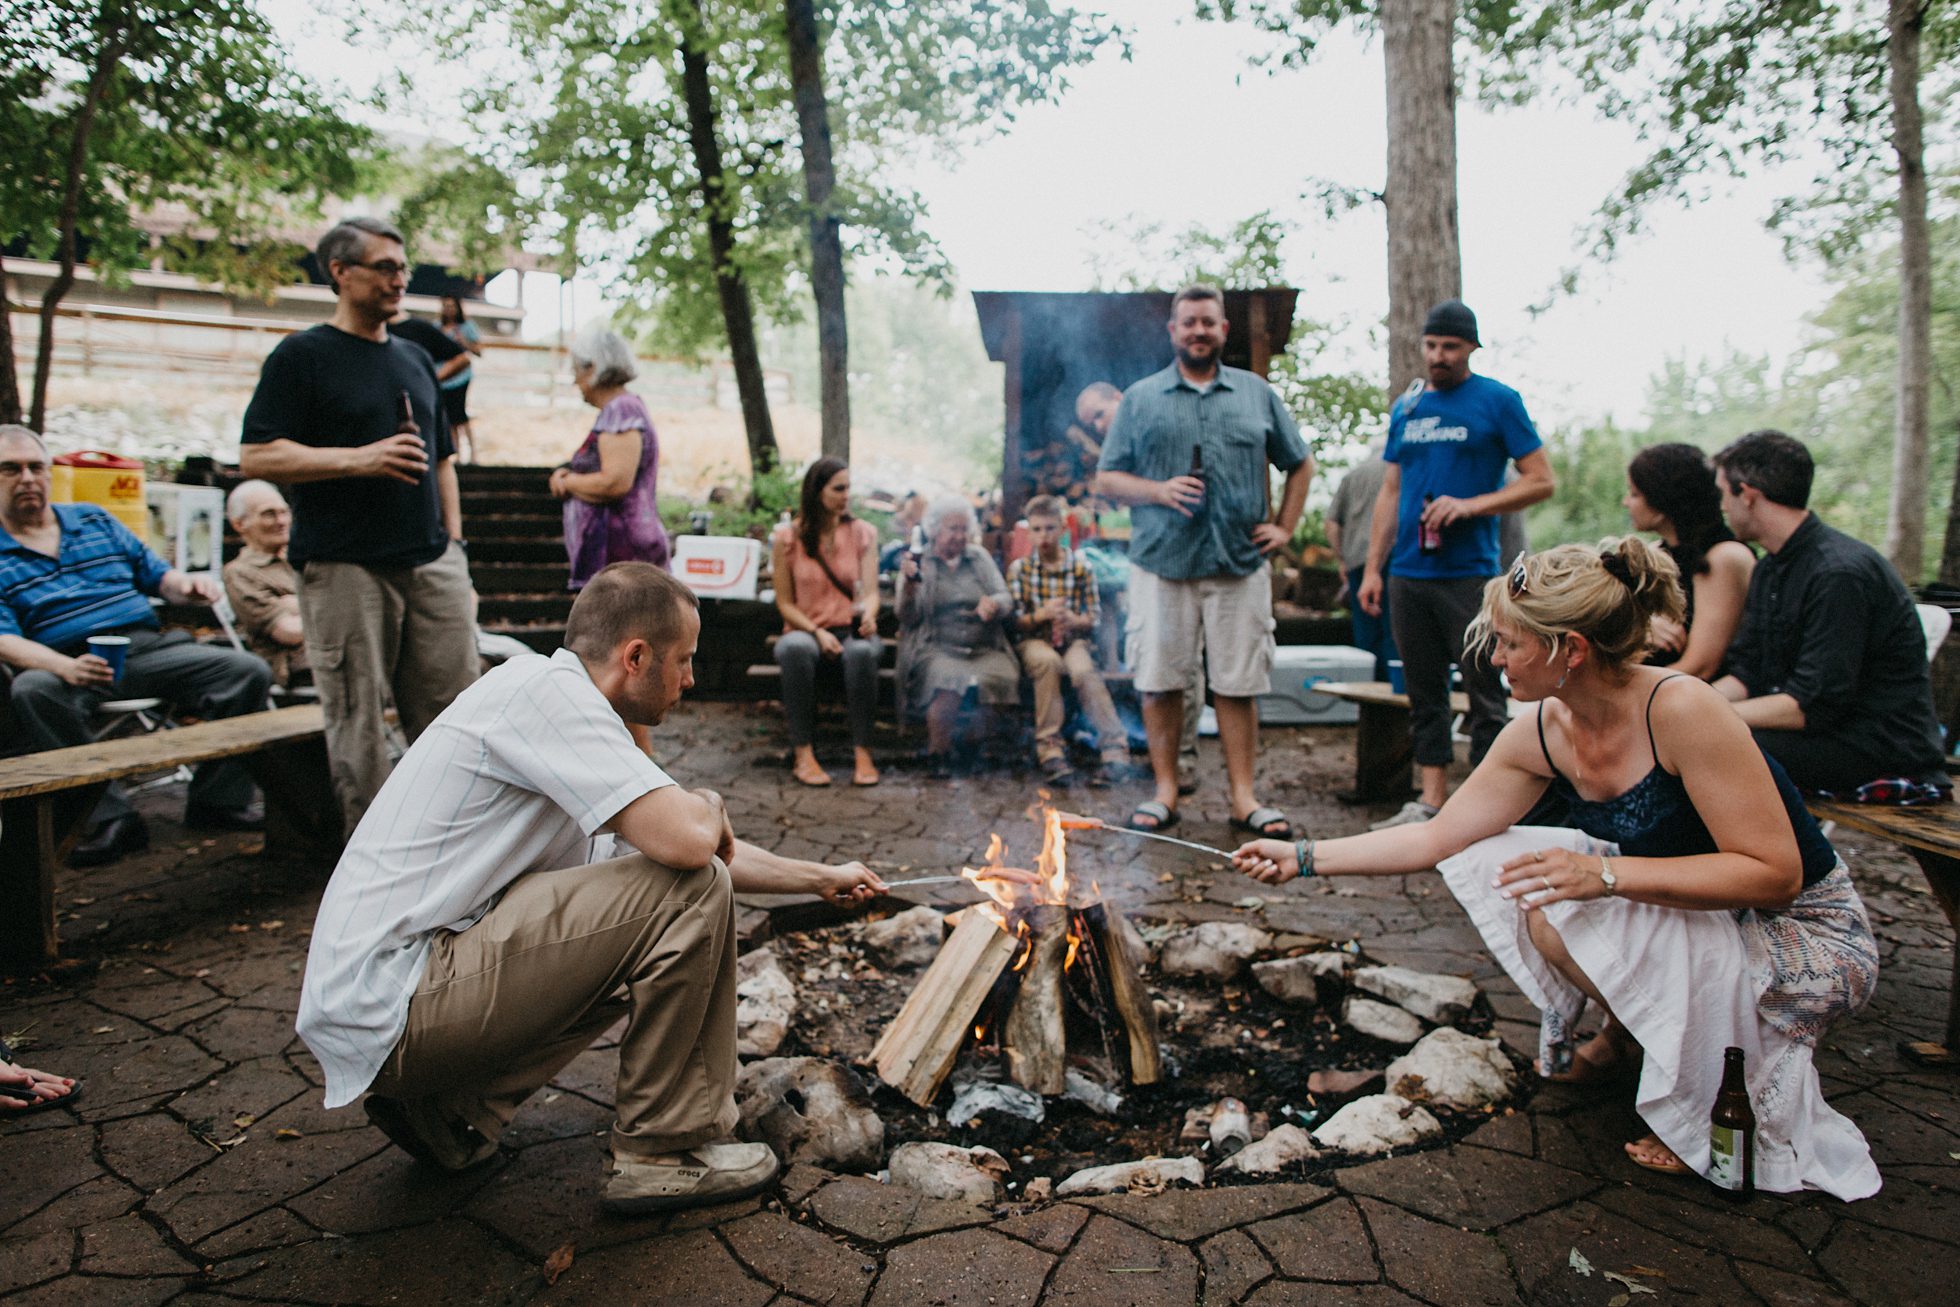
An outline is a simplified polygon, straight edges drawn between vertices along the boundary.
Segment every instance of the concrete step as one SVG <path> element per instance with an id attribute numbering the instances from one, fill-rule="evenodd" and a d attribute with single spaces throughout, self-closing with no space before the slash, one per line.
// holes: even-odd
<path id="1" fill-rule="evenodd" d="M 562 623 L 569 612 L 574 595 L 561 589 L 556 595 L 486 594 L 479 592 L 479 621 L 483 623 Z"/>
<path id="2" fill-rule="evenodd" d="M 544 537 L 534 534 L 506 536 L 493 532 L 479 535 L 474 526 L 466 521 L 466 531 L 470 540 L 471 567 L 488 564 L 556 564 L 561 570 L 568 566 L 566 548 L 559 536 Z"/>
<path id="3" fill-rule="evenodd" d="M 568 567 L 561 550 L 558 558 L 551 562 L 521 562 L 485 561 L 478 559 L 473 552 L 470 571 L 478 593 L 512 594 L 539 594 L 566 593 Z"/>

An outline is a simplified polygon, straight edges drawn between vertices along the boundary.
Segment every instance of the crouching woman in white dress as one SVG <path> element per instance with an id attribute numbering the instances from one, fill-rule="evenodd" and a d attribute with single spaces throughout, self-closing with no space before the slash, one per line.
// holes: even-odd
<path id="1" fill-rule="evenodd" d="M 1555 1079 L 1602 1081 L 1638 1071 L 1635 1107 L 1652 1133 L 1626 1146 L 1635 1163 L 1660 1171 L 1709 1170 L 1710 1117 L 1728 1045 L 1744 1049 L 1758 1125 L 1755 1184 L 1770 1191 L 1816 1188 L 1848 1200 L 1876 1193 L 1881 1181 L 1860 1130 L 1825 1102 L 1811 1057 L 1826 1026 L 1866 1004 L 1876 983 L 1877 955 L 1864 910 L 1844 866 L 1789 782 L 1718 693 L 1695 678 L 1641 665 L 1652 617 L 1680 619 L 1683 599 L 1675 564 L 1657 548 L 1631 536 L 1599 547 L 1563 546 L 1523 559 L 1509 575 L 1491 580 L 1468 640 L 1507 673 L 1514 698 L 1538 707 L 1512 719 L 1480 766 L 1432 820 L 1339 839 L 1247 842 L 1234 855 L 1240 870 L 1270 885 L 1302 875 L 1399 874 L 1437 867 L 1507 972 L 1541 1010 L 1541 1070 Z M 1588 998 L 1606 1014 L 1602 1033 L 1574 1050 L 1576 1024 Z M 1562 826 L 1514 826 L 1547 797 L 1565 807 Z"/>

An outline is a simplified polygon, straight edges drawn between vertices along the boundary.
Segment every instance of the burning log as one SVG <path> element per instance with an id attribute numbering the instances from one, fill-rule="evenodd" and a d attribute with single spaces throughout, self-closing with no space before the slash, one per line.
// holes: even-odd
<path id="1" fill-rule="evenodd" d="M 1066 1050 L 1064 999 L 1064 968 L 1069 949 L 1072 915 L 1066 906 L 1043 904 L 1029 909 L 1025 915 L 1029 933 L 1029 960 L 1020 970 L 1020 986 L 1004 1028 L 1003 1045 L 1012 1079 L 1024 1088 L 1049 1096 L 1065 1092 Z"/>
<path id="2" fill-rule="evenodd" d="M 1154 1006 L 1141 981 L 1137 951 L 1114 911 L 1102 903 L 1099 888 L 1072 880 L 1068 872 L 1064 815 L 1049 807 L 1043 811 L 1044 841 L 1033 872 L 1006 867 L 1004 845 L 997 834 L 990 842 L 985 867 L 963 871 L 993 899 L 968 910 L 871 1055 L 880 1077 L 918 1104 L 929 1106 L 971 1032 L 978 1043 L 983 1029 L 998 1031 L 1011 1078 L 1022 1088 L 1045 1096 L 1067 1093 L 1070 1011 L 1077 1011 L 1077 1038 L 1092 1029 L 1111 1065 L 1133 1085 L 1155 1084 L 1163 1075 Z"/>
<path id="3" fill-rule="evenodd" d="M 1135 1085 L 1155 1084 L 1161 1079 L 1162 1069 L 1155 1007 L 1141 980 L 1139 959 L 1134 956 L 1130 938 L 1103 904 L 1096 904 L 1082 914 L 1084 928 L 1094 951 L 1101 959 L 1110 990 L 1111 1003 L 1123 1027 L 1128 1048 L 1130 1081 Z"/>
<path id="4" fill-rule="evenodd" d="M 887 1027 L 871 1053 L 879 1077 L 921 1106 L 929 1106 L 952 1067 L 982 1005 L 1000 975 L 1020 948 L 1020 942 L 984 912 L 967 911 L 891 1025 Z"/>

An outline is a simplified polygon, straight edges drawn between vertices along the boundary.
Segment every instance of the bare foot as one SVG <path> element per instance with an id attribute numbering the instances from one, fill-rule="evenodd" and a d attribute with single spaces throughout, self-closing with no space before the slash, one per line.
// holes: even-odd
<path id="1" fill-rule="evenodd" d="M 857 748 L 855 752 L 855 762 L 852 783 L 857 786 L 872 786 L 878 784 L 881 778 L 868 749 Z"/>
<path id="2" fill-rule="evenodd" d="M 1628 1157 L 1637 1165 L 1649 1170 L 1667 1174 L 1689 1174 L 1690 1168 L 1655 1135 L 1651 1133 L 1624 1145 Z"/>
<path id="3" fill-rule="evenodd" d="M 831 785 L 831 778 L 815 758 L 813 749 L 806 746 L 795 750 L 793 766 L 793 776 L 799 782 L 807 786 L 818 787 Z"/>

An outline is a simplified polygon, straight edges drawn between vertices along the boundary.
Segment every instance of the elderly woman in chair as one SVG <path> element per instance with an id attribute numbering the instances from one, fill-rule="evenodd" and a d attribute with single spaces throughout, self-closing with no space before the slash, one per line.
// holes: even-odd
<path id="1" fill-rule="evenodd" d="M 1637 1078 L 1634 1105 L 1652 1132 L 1625 1147 L 1636 1165 L 1669 1173 L 1710 1170 L 1711 1115 L 1729 1046 L 1743 1048 L 1758 1122 L 1755 1184 L 1776 1192 L 1815 1188 L 1849 1200 L 1876 1193 L 1880 1179 L 1859 1129 L 1824 1100 L 1811 1056 L 1825 1028 L 1865 1004 L 1876 982 L 1877 950 L 1846 868 L 1809 815 L 1796 789 L 1712 687 L 1694 677 L 1642 664 L 1654 618 L 1680 620 L 1683 602 L 1677 567 L 1659 548 L 1632 537 L 1593 547 L 1566 545 L 1527 558 L 1488 585 L 1469 642 L 1489 645 L 1516 698 L 1537 708 L 1510 721 L 1480 766 L 1433 820 L 1340 839 L 1248 842 L 1234 856 L 1239 869 L 1269 885 L 1311 875 L 1404 874 L 1436 866 L 1518 987 L 1542 1009 L 1541 1069 L 1553 1079 L 1603 1083 Z M 1570 827 L 1513 826 L 1549 791 L 1566 800 Z M 1588 999 L 1605 1015 L 1600 1033 L 1574 1050 L 1575 1026 Z"/>
<path id="2" fill-rule="evenodd" d="M 983 729 L 993 707 L 1018 705 L 1019 668 L 1004 631 L 1013 606 L 1000 571 L 986 551 L 973 542 L 978 533 L 973 509 L 963 498 L 953 494 L 933 500 L 922 522 L 929 546 L 922 557 L 910 551 L 902 557 L 896 607 L 901 629 L 898 671 L 903 702 L 913 714 L 923 714 L 927 723 L 929 774 L 937 780 L 953 776 L 953 753 L 961 726 Z M 962 703 L 970 693 L 978 710 L 968 722 L 961 723 Z"/>

